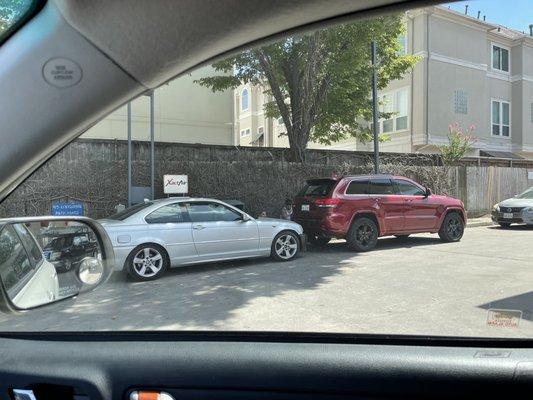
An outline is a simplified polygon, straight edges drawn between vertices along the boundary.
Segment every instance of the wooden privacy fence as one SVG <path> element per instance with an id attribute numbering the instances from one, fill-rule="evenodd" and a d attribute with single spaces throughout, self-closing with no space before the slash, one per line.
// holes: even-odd
<path id="1" fill-rule="evenodd" d="M 524 168 L 489 166 L 478 166 L 474 167 L 458 166 L 451 169 L 449 175 L 455 189 L 455 195 L 459 197 L 464 202 L 470 216 L 482 215 L 490 212 L 493 205 L 503 200 L 511 197 L 522 192 L 529 187 L 533 185 L 533 180 L 528 180 L 528 169 Z"/>

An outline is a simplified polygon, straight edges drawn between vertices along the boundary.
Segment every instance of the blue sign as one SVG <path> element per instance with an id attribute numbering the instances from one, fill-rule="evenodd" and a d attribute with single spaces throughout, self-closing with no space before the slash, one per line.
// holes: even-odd
<path id="1" fill-rule="evenodd" d="M 84 207 L 83 203 L 77 202 L 57 202 L 52 204 L 52 216 L 84 216 Z"/>

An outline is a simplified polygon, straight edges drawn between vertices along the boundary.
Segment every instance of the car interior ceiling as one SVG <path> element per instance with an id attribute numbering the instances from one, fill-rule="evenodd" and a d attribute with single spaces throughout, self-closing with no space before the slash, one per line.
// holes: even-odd
<path id="1" fill-rule="evenodd" d="M 480 398 L 527 396 L 533 387 L 533 352 L 531 340 L 406 337 L 396 336 L 248 332 L 160 332 L 28 333 L 0 332 L 0 399 L 13 399 L 13 389 L 32 389 L 38 400 L 53 399 L 128 399 L 133 391 L 167 392 L 175 399 L 305 399 Z M 40 12 L 0 48 L 0 93 L 11 93 L 8 100 L 1 96 L 0 111 L 2 137 L 17 137 L 16 141 L 5 140 L 0 148 L 0 195 L 4 197 L 46 160 L 100 119 L 129 100 L 199 65 L 248 45 L 271 39 L 287 32 L 295 32 L 344 20 L 436 3 L 432 1 L 368 0 L 220 1 L 118 1 L 50 0 Z M 59 95 L 40 79 L 43 62 L 57 53 L 75 59 L 83 66 L 84 79 L 76 91 Z"/>

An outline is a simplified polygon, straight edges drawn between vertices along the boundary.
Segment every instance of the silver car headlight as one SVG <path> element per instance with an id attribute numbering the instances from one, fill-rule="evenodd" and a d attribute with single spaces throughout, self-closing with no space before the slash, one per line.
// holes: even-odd
<path id="1" fill-rule="evenodd" d="M 495 204 L 493 207 L 493 211 L 497 212 L 501 211 L 500 210 L 499 204 Z"/>
<path id="2" fill-rule="evenodd" d="M 533 207 L 529 207 L 525 209 L 526 212 L 530 214 L 533 214 Z"/>

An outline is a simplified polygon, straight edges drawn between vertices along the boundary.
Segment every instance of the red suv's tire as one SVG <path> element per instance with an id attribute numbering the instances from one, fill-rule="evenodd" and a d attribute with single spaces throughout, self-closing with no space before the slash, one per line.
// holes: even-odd
<path id="1" fill-rule="evenodd" d="M 359 252 L 364 252 L 372 250 L 377 244 L 379 233 L 377 225 L 371 218 L 361 217 L 355 220 L 349 230 L 346 239 L 349 248 Z"/>
<path id="2" fill-rule="evenodd" d="M 460 241 L 464 233 L 464 223 L 463 219 L 459 213 L 455 212 L 448 212 L 445 217 L 438 233 L 442 241 L 447 242 L 456 242 Z"/>

